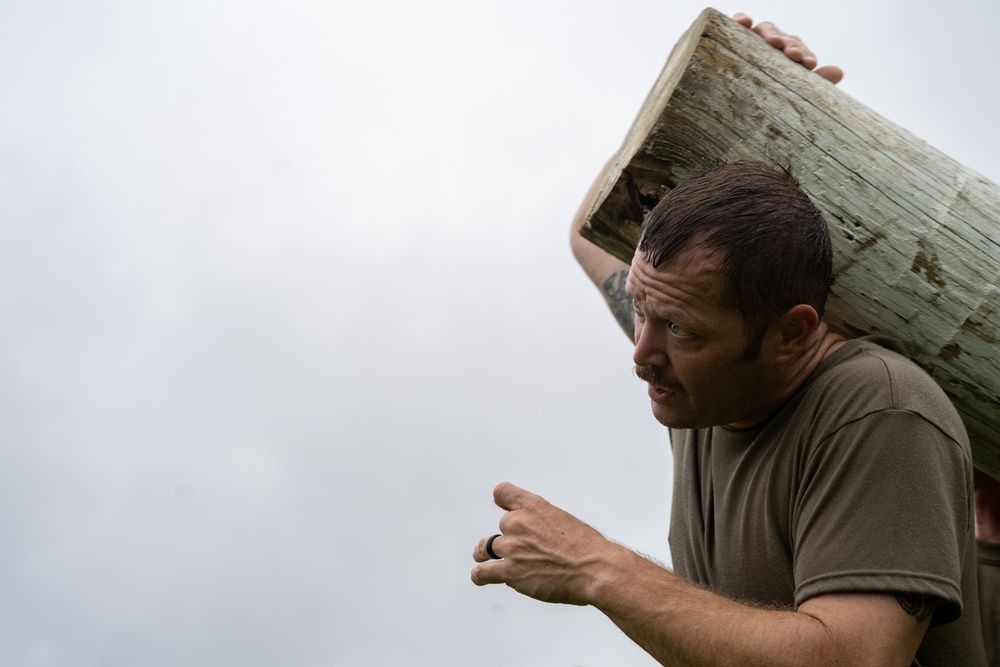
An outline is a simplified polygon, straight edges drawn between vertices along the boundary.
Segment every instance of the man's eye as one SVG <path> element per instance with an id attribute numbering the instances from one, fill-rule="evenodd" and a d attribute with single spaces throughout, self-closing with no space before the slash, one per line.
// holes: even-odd
<path id="1" fill-rule="evenodd" d="M 669 330 L 672 335 L 679 337 L 688 337 L 692 335 L 692 334 L 679 326 L 673 323 L 669 324 Z"/>

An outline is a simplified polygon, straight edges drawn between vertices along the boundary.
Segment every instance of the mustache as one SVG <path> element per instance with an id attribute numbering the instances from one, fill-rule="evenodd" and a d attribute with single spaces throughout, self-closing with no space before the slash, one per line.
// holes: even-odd
<path id="1" fill-rule="evenodd" d="M 657 387 L 665 388 L 678 391 L 682 388 L 668 377 L 665 370 L 661 367 L 655 366 L 645 366 L 635 365 L 633 372 L 639 379 Z"/>

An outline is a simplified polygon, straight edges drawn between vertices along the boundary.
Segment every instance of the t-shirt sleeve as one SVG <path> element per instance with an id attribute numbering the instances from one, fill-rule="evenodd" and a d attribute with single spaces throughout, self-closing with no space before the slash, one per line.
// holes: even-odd
<path id="1" fill-rule="evenodd" d="M 971 463 L 962 447 L 921 416 L 908 411 L 890 410 L 871 414 L 845 425 L 813 447 L 805 463 L 793 510 L 795 599 L 797 605 L 817 595 L 839 592 L 899 592 L 925 594 L 941 600 L 932 622 L 935 626 L 956 619 L 961 615 L 963 562 L 971 524 L 968 504 Z"/>

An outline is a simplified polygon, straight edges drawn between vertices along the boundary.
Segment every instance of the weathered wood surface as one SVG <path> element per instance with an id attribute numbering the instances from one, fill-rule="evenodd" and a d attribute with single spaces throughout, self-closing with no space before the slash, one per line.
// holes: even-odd
<path id="1" fill-rule="evenodd" d="M 816 75 L 791 62 L 757 36 L 713 10 L 706 10 L 679 42 L 629 132 L 613 168 L 592 203 L 583 235 L 627 262 L 631 260 L 643 211 L 632 179 L 660 184 L 660 196 L 674 185 L 722 162 L 749 158 L 788 165 L 825 216 L 833 236 L 835 283 L 825 319 L 850 335 L 881 333 L 903 340 L 915 360 L 939 382 L 959 409 L 971 437 L 977 466 L 1000 478 L 1000 288 L 1000 188 L 883 118 Z"/>

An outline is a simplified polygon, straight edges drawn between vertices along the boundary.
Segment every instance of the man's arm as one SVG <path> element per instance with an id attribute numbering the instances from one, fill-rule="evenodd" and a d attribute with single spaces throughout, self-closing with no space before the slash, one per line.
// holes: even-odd
<path id="1" fill-rule="evenodd" d="M 611 312 L 630 340 L 634 340 L 634 326 L 632 300 L 625 290 L 625 286 L 629 270 L 628 265 L 582 236 L 580 230 L 584 223 L 588 205 L 604 180 L 614 161 L 613 157 L 605 165 L 591 186 L 572 221 L 570 239 L 571 247 L 578 262 L 603 296 Z"/>
<path id="2" fill-rule="evenodd" d="M 504 583 L 523 594 L 543 601 L 595 606 L 604 613 L 623 631 L 663 665 L 853 665 L 910 665 L 930 622 L 933 606 L 930 598 L 867 593 L 819 595 L 805 602 L 795 611 L 766 610 L 743 605 L 688 583 L 675 574 L 620 545 L 607 540 L 595 530 L 537 496 L 506 482 L 494 489 L 495 503 L 507 511 L 499 524 L 504 535 L 495 539 L 491 549 L 503 560 L 490 560 L 482 539 L 473 553 L 478 564 L 471 573 L 475 584 Z"/>
<path id="3" fill-rule="evenodd" d="M 634 340 L 634 328 L 631 297 L 624 290 L 630 266 L 580 235 L 580 230 L 584 222 L 588 205 L 603 182 L 613 162 L 613 157 L 605 165 L 595 180 L 571 223 L 570 243 L 575 257 L 587 275 L 601 293 L 614 317 L 630 340 Z M 800 38 L 783 32 L 770 22 L 762 22 L 754 26 L 751 18 L 744 14 L 738 13 L 733 16 L 733 20 L 754 31 L 774 47 L 783 51 L 788 58 L 815 72 L 833 83 L 837 83 L 844 77 L 841 69 L 834 66 L 816 67 L 817 59 Z"/>
<path id="4" fill-rule="evenodd" d="M 764 666 L 803 665 L 910 666 L 930 624 L 934 603 L 923 595 L 913 599 L 873 593 L 826 594 L 809 599 L 793 611 L 764 610 L 740 604 L 695 586 L 635 554 L 623 553 L 616 571 L 597 588 L 596 604 L 620 629 L 663 665 L 719 665 Z"/>
<path id="5" fill-rule="evenodd" d="M 1000 543 L 1000 481 L 977 469 L 974 472 L 975 494 L 975 503 L 976 537 L 983 542 Z"/>

